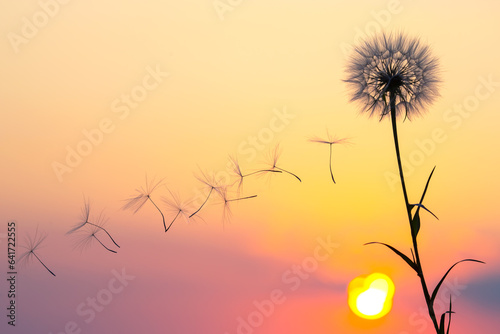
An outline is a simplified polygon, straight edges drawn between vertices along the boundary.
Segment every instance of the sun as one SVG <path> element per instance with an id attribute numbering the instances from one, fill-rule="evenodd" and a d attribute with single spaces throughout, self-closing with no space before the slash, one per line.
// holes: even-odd
<path id="1" fill-rule="evenodd" d="M 392 301 L 395 290 L 394 284 L 388 276 L 380 273 L 375 273 L 370 275 L 360 276 L 352 280 L 348 287 L 348 303 L 351 310 L 360 317 L 367 319 L 377 319 L 386 315 L 392 309 Z"/>

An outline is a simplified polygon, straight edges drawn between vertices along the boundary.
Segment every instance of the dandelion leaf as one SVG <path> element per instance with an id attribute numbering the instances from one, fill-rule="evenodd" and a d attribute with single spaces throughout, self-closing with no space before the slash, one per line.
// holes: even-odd
<path id="1" fill-rule="evenodd" d="M 416 207 L 421 208 L 428 212 L 432 215 L 437 219 L 439 220 L 439 218 L 432 212 L 423 205 L 421 204 L 410 204 L 411 209 L 413 209 L 413 207 L 418 206 Z"/>
<path id="2" fill-rule="evenodd" d="M 411 224 L 411 228 L 413 237 L 416 238 L 420 229 L 420 221 L 419 212 L 417 211 L 412 219 Z"/>
<path id="3" fill-rule="evenodd" d="M 446 334 L 449 334 L 451 323 L 452 312 L 453 314 L 454 312 L 452 310 L 452 299 L 450 294 L 450 304 L 449 311 L 445 312 L 449 314 L 448 324 Z"/>
<path id="4" fill-rule="evenodd" d="M 440 320 L 439 328 L 439 332 L 437 333 L 441 334 L 445 334 L 444 327 L 445 329 L 445 320 L 446 312 L 442 314 Z"/>
<path id="5" fill-rule="evenodd" d="M 467 261 L 471 262 L 475 262 L 484 264 L 485 262 L 479 260 L 471 259 L 465 259 L 460 261 L 459 261 L 452 265 L 444 275 L 439 282 L 435 288 L 431 296 L 431 303 L 433 303 L 442 284 L 452 269 L 458 264 L 462 262 L 466 262 Z"/>
<path id="6" fill-rule="evenodd" d="M 374 244 L 380 244 L 386 246 L 399 256 L 413 269 L 418 273 L 418 269 L 416 264 L 407 256 L 395 248 L 387 244 L 379 242 L 370 242 L 365 244 L 365 245 Z"/>
<path id="7" fill-rule="evenodd" d="M 429 176 L 422 195 L 419 203 L 417 204 L 410 205 L 410 210 L 413 206 L 417 206 L 417 208 L 413 217 L 411 221 L 411 228 L 413 237 L 416 238 L 420 229 L 420 215 L 419 217 L 420 208 L 423 208 L 437 218 L 431 211 L 425 208 L 422 204 L 424 199 L 431 179 L 435 169 L 435 167 L 434 167 L 431 172 Z"/>
<path id="8" fill-rule="evenodd" d="M 434 167 L 431 172 L 429 176 L 423 192 L 422 196 L 420 200 L 419 205 L 417 208 L 418 211 L 419 209 L 422 204 L 426 193 L 429 185 L 429 183 L 431 179 L 436 167 Z"/>

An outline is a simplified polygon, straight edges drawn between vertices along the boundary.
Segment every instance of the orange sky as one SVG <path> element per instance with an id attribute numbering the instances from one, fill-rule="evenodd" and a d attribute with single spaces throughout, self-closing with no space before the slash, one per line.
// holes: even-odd
<path id="1" fill-rule="evenodd" d="M 499 3 L 490 0 L 476 3 L 395 0 L 387 1 L 318 1 L 171 1 L 146 3 L 137 1 L 43 1 L 3 3 L 0 10 L 1 52 L 0 74 L 2 182 L 0 214 L 5 224 L 0 231 L 4 236 L 7 221 L 17 221 L 19 244 L 38 227 L 49 234 L 40 252 L 58 276 L 52 277 L 36 262 L 19 271 L 19 326 L 14 329 L 2 322 L 2 333 L 60 332 L 69 321 L 75 321 L 84 332 L 95 333 L 148 331 L 154 333 L 237 333 L 238 319 L 254 312 L 254 302 L 268 297 L 275 288 L 285 291 L 286 300 L 254 333 L 433 333 L 415 313 L 424 305 L 418 281 L 401 260 L 382 247 L 361 245 L 370 241 L 387 242 L 408 253 L 411 244 L 399 182 L 394 181 L 396 166 L 390 123 L 360 115 L 342 82 L 349 46 L 373 30 L 404 31 L 430 45 L 442 68 L 441 97 L 422 118 L 399 124 L 401 150 L 411 202 L 418 200 L 432 167 L 437 166 L 426 199 L 426 206 L 440 218 L 439 222 L 423 212 L 419 240 L 425 273 L 433 286 L 452 263 L 463 258 L 482 258 L 488 265 L 463 264 L 449 278 L 465 286 L 457 297 L 453 333 L 490 332 L 500 309 L 485 289 L 499 287 L 499 229 L 496 191 L 500 186 L 498 144 L 500 69 L 498 55 Z M 232 205 L 233 218 L 222 230 L 222 202 L 214 196 L 200 214 L 197 224 L 176 223 L 165 235 L 159 214 L 149 202 L 136 214 L 121 210 L 125 200 L 144 184 L 144 176 L 163 178 L 166 185 L 187 200 L 208 192 L 194 176 L 213 171 L 224 180 L 229 179 L 228 155 L 238 155 L 244 174 L 265 167 L 267 153 L 279 142 L 282 152 L 278 165 L 300 176 L 302 183 L 287 173 L 246 179 L 240 196 L 259 195 Z M 394 310 L 381 321 L 371 322 L 355 318 L 348 310 L 345 289 L 352 278 L 378 270 L 392 277 L 396 285 Z M 81 252 L 74 249 L 74 238 L 64 235 L 78 219 L 84 196 L 90 197 L 94 214 L 103 210 L 109 218 L 107 226 L 121 246 L 117 254 L 108 253 L 97 244 Z M 76 306 L 108 285 L 113 270 L 124 268 L 137 278 L 88 324 L 75 312 Z M 282 280 L 285 272 L 313 255 L 319 238 L 329 238 L 340 246 L 294 291 Z M 333 146 L 333 168 L 337 184 L 332 184 L 328 169 L 328 146 L 307 142 L 313 136 L 325 136 L 327 131 L 339 137 L 349 137 L 352 144 Z M 163 209 L 167 190 L 163 185 L 151 195 Z"/>

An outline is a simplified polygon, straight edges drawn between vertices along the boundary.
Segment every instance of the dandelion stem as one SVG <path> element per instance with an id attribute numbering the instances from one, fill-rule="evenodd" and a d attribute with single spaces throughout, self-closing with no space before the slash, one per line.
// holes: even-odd
<path id="1" fill-rule="evenodd" d="M 408 198 L 405 182 L 400 154 L 399 144 L 397 130 L 396 116 L 395 93 L 390 91 L 390 102 L 392 127 L 399 172 L 408 217 L 411 229 L 412 222 L 411 207 Z M 431 319 L 437 332 L 439 332 L 439 327 L 431 300 L 431 299 L 424 276 L 420 260 L 416 235 L 412 234 L 412 240 L 414 249 L 415 263 L 418 268 L 418 272 L 429 313 Z"/>
<path id="2" fill-rule="evenodd" d="M 273 167 L 279 170 L 287 173 L 293 176 L 299 180 L 300 183 L 301 181 L 301 179 L 295 174 L 291 172 L 284 169 L 280 168 L 276 166 Z"/>
<path id="3" fill-rule="evenodd" d="M 240 177 L 245 177 L 260 173 L 269 172 L 281 173 L 281 171 L 279 171 L 271 169 L 266 169 L 264 170 L 260 170 L 249 173 L 250 174 L 243 175 Z"/>
<path id="4" fill-rule="evenodd" d="M 49 273 L 53 275 L 53 276 L 57 276 L 41 261 L 41 260 L 36 254 L 36 253 L 32 251 L 31 253 L 35 256 L 38 261 L 49 271 Z"/>
<path id="5" fill-rule="evenodd" d="M 333 143 L 329 143 L 330 147 L 330 156 L 329 167 L 332 180 L 336 185 L 336 183 L 333 175 L 332 168 L 332 155 Z"/>
<path id="6" fill-rule="evenodd" d="M 211 187 L 210 191 L 207 197 L 203 203 L 200 207 L 199 209 L 198 209 L 193 213 L 189 216 L 189 218 L 193 217 L 195 214 L 199 212 L 208 200 L 214 188 L 215 187 Z"/>
<path id="7" fill-rule="evenodd" d="M 251 196 L 240 198 L 226 200 L 226 202 L 229 202 L 241 200 L 253 198 L 257 197 L 257 195 L 253 195 Z"/>
<path id="8" fill-rule="evenodd" d="M 166 224 L 165 222 L 165 218 L 162 212 L 159 208 L 153 201 L 149 195 L 148 198 L 151 202 L 157 209 L 160 213 L 162 217 L 163 223 L 165 229 L 165 233 L 167 230 Z"/>
<path id="9" fill-rule="evenodd" d="M 113 253 L 118 253 L 115 251 L 110 249 L 101 242 L 95 235 L 94 233 L 92 236 L 93 237 L 107 250 Z"/>
<path id="10" fill-rule="evenodd" d="M 398 138 L 396 118 L 395 102 L 395 98 L 391 94 L 391 117 L 393 133 L 394 140 L 397 160 L 402 187 L 406 207 L 407 215 L 411 223 L 411 209 L 409 203 L 405 182 L 400 154 L 399 143 Z"/>
<path id="11" fill-rule="evenodd" d="M 449 318 L 447 328 L 447 330 L 446 334 L 449 334 L 450 330 L 451 322 L 452 314 L 451 309 L 450 307 Z"/>
<path id="12" fill-rule="evenodd" d="M 167 232 L 170 228 L 181 212 L 181 210 L 179 210 L 174 218 L 169 225 L 168 228 L 166 228 L 165 232 Z"/>
<path id="13" fill-rule="evenodd" d="M 115 242 L 115 241 L 106 229 L 101 226 L 88 222 L 85 222 L 88 224 L 96 227 L 99 228 L 105 232 L 109 237 L 114 244 L 119 248 L 121 247 Z"/>

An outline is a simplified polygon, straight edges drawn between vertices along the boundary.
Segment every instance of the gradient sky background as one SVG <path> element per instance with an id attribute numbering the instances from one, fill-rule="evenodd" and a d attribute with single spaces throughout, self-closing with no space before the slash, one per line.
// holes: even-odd
<path id="1" fill-rule="evenodd" d="M 442 64 L 442 96 L 422 118 L 400 124 L 400 141 L 411 201 L 418 200 L 432 166 L 437 166 L 425 203 L 441 219 L 437 221 L 425 213 L 419 239 L 425 274 L 432 287 L 452 263 L 466 257 L 484 260 L 488 265 L 462 264 L 448 278 L 455 295 L 453 334 L 498 332 L 500 305 L 500 233 L 498 203 L 500 72 L 498 39 L 500 6 L 499 2 L 413 1 L 235 1 L 221 19 L 211 0 L 155 1 L 70 1 L 52 8 L 53 14 L 25 43 L 13 47 L 9 39 L 40 14 L 42 1 L 0 2 L 0 54 L 1 145 L 0 240 L 5 253 L 7 221 L 16 220 L 19 243 L 38 228 L 48 234 L 39 254 L 58 277 L 51 277 L 38 262 L 19 269 L 17 326 L 13 330 L 2 315 L 2 333 L 61 333 L 68 322 L 74 321 L 84 333 L 237 333 L 238 317 L 246 318 L 256 310 L 253 302 L 268 299 L 272 290 L 282 289 L 285 299 L 254 333 L 387 333 L 408 334 L 433 332 L 425 311 L 418 279 L 402 261 L 386 249 L 361 245 L 370 241 L 388 242 L 409 254 L 410 240 L 399 184 L 387 180 L 397 170 L 389 122 L 360 116 L 356 105 L 349 103 L 346 87 L 341 81 L 347 57 L 345 50 L 368 31 L 400 29 L 430 45 Z M 222 205 L 216 196 L 200 214 L 204 220 L 192 225 L 180 221 L 165 235 L 158 212 L 149 204 L 136 214 L 121 210 L 125 199 L 144 183 L 145 174 L 165 179 L 165 185 L 191 200 L 204 188 L 193 176 L 201 170 L 227 175 L 228 154 L 238 154 L 244 173 L 261 168 L 268 152 L 278 142 L 283 150 L 279 165 L 301 176 L 302 184 L 287 174 L 246 180 L 241 194 L 259 197 L 232 205 L 233 220 L 222 230 Z M 357 319 L 347 308 L 346 286 L 355 276 L 381 271 L 392 277 L 397 287 L 393 311 L 380 321 Z M 109 218 L 107 226 L 122 248 L 113 255 L 96 244 L 83 251 L 74 249 L 74 239 L 64 234 L 78 220 L 84 195 L 90 197 L 95 214 L 103 210 Z M 86 138 L 81 131 L 97 128 L 103 119 L 110 119 L 114 129 L 60 182 L 53 169 L 53 162 L 65 163 L 68 147 L 73 149 Z M 75 312 L 78 305 L 107 287 L 115 269 L 136 277 L 89 323 Z M 330 239 L 340 246 L 293 291 L 282 275 L 314 254 L 318 238 Z M 150 67 L 170 74 L 121 120 L 112 103 L 142 83 Z M 334 146 L 334 170 L 338 183 L 332 184 L 328 171 L 328 147 L 307 142 L 311 136 L 324 136 L 327 130 L 340 137 L 351 137 L 352 146 Z M 278 112 L 291 114 L 285 125 L 254 147 L 250 138 L 266 135 Z M 2 280 L 0 299 L 5 314 L 7 285 Z M 163 207 L 160 197 L 168 194 L 163 186 L 151 195 Z M 442 140 L 428 144 L 437 128 Z M 455 110 L 467 108 L 471 110 L 461 117 Z M 6 272 L 6 256 L 2 256 L 1 271 Z"/>

